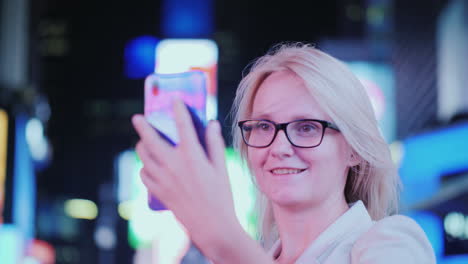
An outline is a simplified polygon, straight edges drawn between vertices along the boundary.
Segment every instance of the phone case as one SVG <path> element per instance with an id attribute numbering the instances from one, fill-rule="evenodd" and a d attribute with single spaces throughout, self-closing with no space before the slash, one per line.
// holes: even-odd
<path id="1" fill-rule="evenodd" d="M 187 107 L 192 118 L 192 121 L 201 145 L 206 151 L 205 136 L 206 114 L 206 101 L 207 93 L 205 72 L 200 71 L 192 71 L 183 73 L 169 74 L 152 74 L 147 77 L 145 81 L 144 102 L 144 114 L 146 119 L 165 140 L 174 146 L 178 144 L 179 140 L 179 136 L 175 124 L 172 103 L 174 97 L 181 98 Z M 166 210 L 166 208 L 157 198 L 149 195 L 149 207 L 153 210 Z"/>

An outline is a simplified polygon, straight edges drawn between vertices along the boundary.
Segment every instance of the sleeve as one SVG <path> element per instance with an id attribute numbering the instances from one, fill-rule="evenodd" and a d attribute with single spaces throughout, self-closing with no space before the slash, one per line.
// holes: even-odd
<path id="1" fill-rule="evenodd" d="M 418 224 L 412 219 L 408 217 L 400 215 L 395 215 L 383 219 L 377 222 L 364 234 L 356 241 L 351 251 L 351 264 L 358 264 L 436 264 L 434 251 L 424 232 Z"/>

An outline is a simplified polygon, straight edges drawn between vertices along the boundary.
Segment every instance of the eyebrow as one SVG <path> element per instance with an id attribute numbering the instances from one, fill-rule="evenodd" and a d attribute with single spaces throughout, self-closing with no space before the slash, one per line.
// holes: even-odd
<path id="1" fill-rule="evenodd" d="M 320 119 L 322 118 L 314 117 L 313 117 L 309 115 L 294 115 L 290 120 L 310 119 Z M 270 114 L 262 114 L 258 115 L 251 115 L 251 118 L 254 119 L 264 119 L 268 120 L 273 121 Z"/>

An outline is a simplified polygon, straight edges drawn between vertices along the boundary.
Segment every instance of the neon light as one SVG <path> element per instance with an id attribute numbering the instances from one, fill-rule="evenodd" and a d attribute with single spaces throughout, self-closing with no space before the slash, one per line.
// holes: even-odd
<path id="1" fill-rule="evenodd" d="M 218 49 L 216 44 L 214 41 L 206 39 L 165 39 L 160 42 L 156 49 L 156 72 L 161 73 L 176 73 L 188 71 L 192 68 L 209 68 L 216 64 L 218 59 Z"/>
<path id="2" fill-rule="evenodd" d="M 464 239 L 468 239 L 468 216 L 465 217 L 462 213 L 456 212 L 450 212 L 445 216 L 444 221 L 444 228 L 447 234 L 448 234 L 455 238 Z"/>
<path id="3" fill-rule="evenodd" d="M 205 72 L 207 77 L 207 90 L 208 92 L 206 106 L 206 120 L 217 119 L 217 73 L 218 47 L 214 41 L 207 39 L 165 39 L 160 42 L 156 48 L 156 66 L 155 71 L 158 73 L 177 73 L 195 70 L 201 70 Z"/>
<path id="4" fill-rule="evenodd" d="M 25 256 L 22 261 L 23 264 L 41 264 L 41 262 L 35 258 L 31 256 Z"/>
<path id="5" fill-rule="evenodd" d="M 157 45 L 159 40 L 157 38 L 150 36 L 141 36 L 131 40 L 126 44 L 124 56 L 125 64 L 125 74 L 128 78 L 133 79 L 145 78 L 148 75 L 153 72 L 155 63 L 155 49 Z"/>
<path id="6" fill-rule="evenodd" d="M 133 154 L 134 159 L 126 155 L 126 159 L 117 159 L 133 169 L 132 180 L 132 186 L 126 186 L 132 190 L 131 200 L 119 204 L 119 213 L 123 219 L 129 219 L 128 238 L 129 244 L 134 248 L 141 248 L 150 245 L 157 235 L 165 231 L 160 229 L 166 229 L 167 217 L 160 214 L 165 211 L 159 212 L 150 210 L 148 206 L 148 196 L 146 188 L 141 181 L 139 173 L 142 166 L 141 162 L 134 151 L 124 151 L 125 155 Z M 237 217 L 242 226 L 251 236 L 255 238 L 257 234 L 256 225 L 256 216 L 254 210 L 256 188 L 253 184 L 248 170 L 243 164 L 238 154 L 231 148 L 227 148 L 225 153 L 226 157 L 226 162 L 233 195 L 233 199 Z M 119 169 L 124 167 L 118 165 Z"/>
<path id="7" fill-rule="evenodd" d="M 84 199 L 72 199 L 65 201 L 64 206 L 65 213 L 70 217 L 80 219 L 84 219 L 91 220 L 96 218 L 98 214 L 98 209 L 95 203 L 92 201 Z"/>
<path id="8" fill-rule="evenodd" d="M 119 203 L 118 208 L 118 210 L 119 216 L 125 220 L 129 220 L 132 212 L 133 204 L 132 206 L 132 201 L 126 201 Z"/>
<path id="9" fill-rule="evenodd" d="M 31 155 L 35 161 L 42 161 L 46 160 L 48 149 L 47 141 L 44 136 L 43 129 L 43 125 L 41 121 L 37 118 L 31 118 L 26 125 L 26 138 L 29 148 Z"/>
<path id="10" fill-rule="evenodd" d="M 129 244 L 134 248 L 142 248 L 150 245 L 158 234 L 164 231 L 167 227 L 164 223 L 168 221 L 162 213 L 165 211 L 154 211 L 149 208 L 148 203 L 148 193 L 146 188 L 142 182 L 139 173 L 143 163 L 138 159 L 134 159 L 135 163 L 132 167 L 136 168 L 132 177 L 132 188 L 133 192 L 131 198 L 131 203 L 132 205 L 129 220 L 128 236 Z M 133 152 L 134 157 L 138 156 Z"/>
<path id="11" fill-rule="evenodd" d="M 0 225 L 3 221 L 3 211 L 5 195 L 5 187 L 7 159 L 8 134 L 8 114 L 2 109 L 0 109 Z"/>
<path id="12" fill-rule="evenodd" d="M 239 155 L 231 148 L 226 148 L 226 163 L 230 180 L 237 217 L 243 228 L 254 238 L 257 236 L 256 224 L 256 216 L 254 211 L 255 201 L 255 195 L 256 189 L 253 183 L 252 183 L 250 174 L 246 166 L 244 166 Z"/>
<path id="13" fill-rule="evenodd" d="M 396 114 L 394 74 L 392 69 L 389 65 L 382 63 L 377 63 L 362 61 L 354 61 L 347 63 L 352 71 L 358 78 L 364 86 L 373 106 L 375 113 L 377 119 L 383 135 L 388 144 L 394 141 L 396 137 Z"/>
<path id="14" fill-rule="evenodd" d="M 13 222 L 23 233 L 26 240 L 31 239 L 34 235 L 35 212 L 36 184 L 32 158 L 29 149 L 26 138 L 26 125 L 29 118 L 24 114 L 21 113 L 16 116 L 15 142 L 13 190 Z"/>
<path id="15" fill-rule="evenodd" d="M 401 162 L 403 158 L 404 153 L 404 149 L 403 144 L 399 141 L 393 141 L 389 146 L 391 153 L 391 155 L 393 162 L 397 165 L 395 166 L 400 167 Z"/>
<path id="16" fill-rule="evenodd" d="M 124 153 L 132 154 L 134 158 L 130 159 L 129 157 L 125 160 L 129 162 L 133 162 L 133 164 L 127 163 L 132 169 L 132 174 L 128 176 L 131 178 L 131 185 L 129 186 L 131 190 L 130 201 L 132 205 L 128 225 L 128 240 L 131 247 L 135 249 L 149 246 L 157 233 L 158 229 L 154 223 L 158 221 L 156 211 L 152 211 L 148 206 L 148 193 L 140 177 L 139 172 L 142 167 L 142 164 L 136 153 L 132 150 Z"/>
<path id="17" fill-rule="evenodd" d="M 156 257 L 155 263 L 180 263 L 180 261 L 187 252 L 190 242 L 188 235 L 184 227 L 180 224 L 171 211 L 159 211 L 158 213 L 157 222 L 153 224 L 160 227 L 152 245 L 154 254 L 152 255 Z"/>
<path id="18" fill-rule="evenodd" d="M 410 176 L 407 180 L 416 181 L 425 181 L 429 176 L 439 178 L 444 173 L 448 173 L 460 171 L 468 168 L 468 140 L 468 123 L 457 125 L 428 133 L 412 137 L 404 141 L 405 148 L 404 161 L 401 170 L 402 174 Z"/>
<path id="19" fill-rule="evenodd" d="M 27 255 L 30 259 L 32 261 L 36 261 L 33 263 L 55 263 L 55 251 L 53 246 L 47 242 L 46 241 L 34 239 L 34 240 L 30 241 L 27 251 Z"/>
<path id="20" fill-rule="evenodd" d="M 0 225 L 0 258 L 3 264 L 15 264 L 20 263 L 20 259 L 23 248 L 23 239 L 20 231 L 15 225 L 9 224 Z"/>
<path id="21" fill-rule="evenodd" d="M 133 195 L 136 191 L 133 183 L 135 179 L 134 178 L 139 175 L 139 170 L 141 167 L 138 157 L 133 150 L 127 150 L 118 154 L 115 164 L 116 172 L 118 179 L 117 190 L 118 188 L 118 202 L 121 203 L 128 201 L 132 199 Z"/>
<path id="22" fill-rule="evenodd" d="M 381 120 L 383 116 L 385 109 L 386 106 L 385 97 L 380 86 L 371 80 L 362 78 L 360 81 L 364 86 L 369 97 L 376 116 L 377 120 Z"/>
<path id="23" fill-rule="evenodd" d="M 162 31 L 166 38 L 167 37 L 188 38 L 206 36 L 210 36 L 214 31 L 213 20 L 214 22 L 213 0 L 179 0 L 175 1 L 171 0 L 166 0 L 162 2 Z"/>
<path id="24" fill-rule="evenodd" d="M 468 169 L 468 134 L 468 123 L 461 124 L 423 134 L 406 139 L 403 143 L 404 147 L 404 154 L 400 169 L 400 174 L 405 187 L 402 194 L 402 201 L 405 203 L 413 203 L 429 197 L 439 189 L 441 175 L 458 172 Z"/>
<path id="25" fill-rule="evenodd" d="M 114 230 L 108 226 L 104 225 L 99 225 L 101 226 L 98 226 L 94 234 L 94 238 L 97 245 L 100 249 L 109 250 L 115 248 L 116 244 L 117 236 Z"/>
<path id="26" fill-rule="evenodd" d="M 147 246 L 151 244 L 153 239 L 158 233 L 160 229 L 166 227 L 157 225 L 158 221 L 158 211 L 152 211 L 148 206 L 147 195 L 144 195 L 146 192 L 143 185 L 141 191 L 135 201 L 135 207 L 131 208 L 133 209 L 130 216 L 129 225 L 129 241 L 130 245 L 134 248 L 139 248 Z"/>
<path id="27" fill-rule="evenodd" d="M 442 264 L 464 264 L 468 263 L 468 254 L 465 254 L 461 255 L 457 255 L 445 257 L 438 263 Z"/>

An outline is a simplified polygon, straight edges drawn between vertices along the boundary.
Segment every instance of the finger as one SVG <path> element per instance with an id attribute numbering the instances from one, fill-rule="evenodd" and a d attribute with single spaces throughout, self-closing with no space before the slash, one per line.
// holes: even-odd
<path id="1" fill-rule="evenodd" d="M 170 155 L 173 151 L 171 145 L 163 139 L 161 137 L 158 133 L 156 133 L 154 129 L 146 120 L 143 115 L 136 114 L 132 118 L 132 122 L 135 129 L 144 143 L 147 149 L 151 154 L 154 158 L 160 161 L 171 159 Z"/>
<path id="2" fill-rule="evenodd" d="M 173 106 L 174 106 L 175 121 L 176 125 L 180 138 L 180 145 L 185 146 L 190 146 L 196 152 L 194 153 L 199 153 L 203 152 L 202 147 L 198 140 L 197 134 L 194 127 L 192 122 L 192 118 L 186 105 L 178 98 L 174 98 Z"/>
<path id="3" fill-rule="evenodd" d="M 140 160 L 144 163 L 146 163 L 149 158 L 155 162 L 158 162 L 156 158 L 152 156 L 150 152 L 146 149 L 145 144 L 140 140 L 136 145 L 135 150 Z"/>
<path id="4" fill-rule="evenodd" d="M 225 145 L 224 140 L 222 136 L 220 123 L 216 120 L 212 120 L 214 121 L 210 121 L 207 127 L 206 139 L 207 145 L 208 155 L 211 162 L 218 171 L 224 170 L 226 169 L 225 156 Z"/>
<path id="5" fill-rule="evenodd" d="M 160 193 L 160 189 L 157 183 L 151 178 L 150 174 L 146 169 L 144 166 L 140 171 L 140 177 L 143 183 L 151 195 L 156 196 Z"/>
<path id="6" fill-rule="evenodd" d="M 146 172 L 147 172 L 148 176 L 158 183 L 162 181 L 165 178 L 162 178 L 163 172 L 164 171 L 162 167 L 154 160 L 150 154 L 146 149 L 143 143 L 139 142 L 137 145 L 136 150 L 140 159 L 142 162 Z"/>

